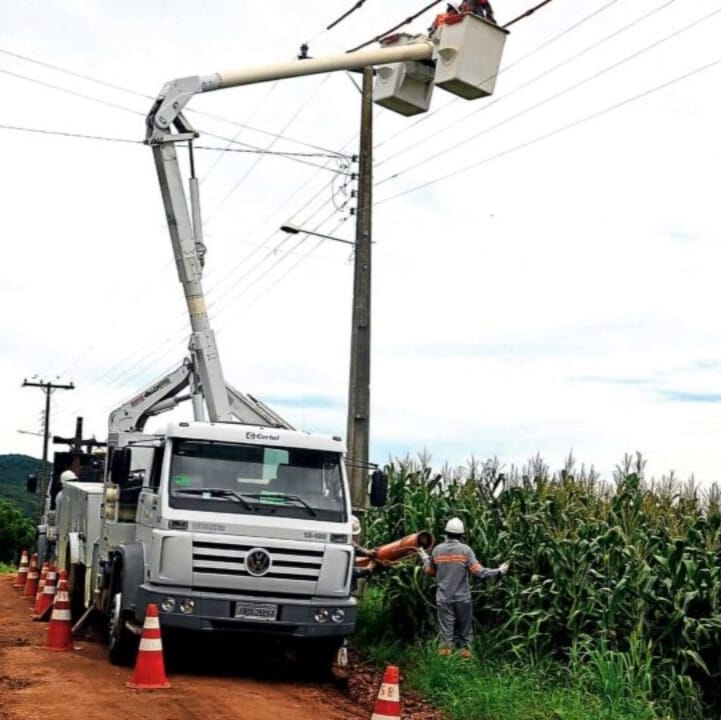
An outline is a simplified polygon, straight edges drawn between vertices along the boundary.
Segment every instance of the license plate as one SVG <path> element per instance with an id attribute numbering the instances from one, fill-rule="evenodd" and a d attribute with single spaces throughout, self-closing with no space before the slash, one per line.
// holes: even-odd
<path id="1" fill-rule="evenodd" d="M 276 604 L 262 603 L 236 602 L 235 613 L 235 617 L 238 619 L 265 622 L 271 622 L 276 620 L 278 607 Z"/>

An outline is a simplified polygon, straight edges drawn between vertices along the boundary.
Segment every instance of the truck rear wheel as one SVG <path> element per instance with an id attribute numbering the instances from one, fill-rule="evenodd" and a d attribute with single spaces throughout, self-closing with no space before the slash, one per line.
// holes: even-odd
<path id="1" fill-rule="evenodd" d="M 122 593 L 116 592 L 111 601 L 108 636 L 109 642 L 109 657 L 111 662 L 117 665 L 132 666 L 135 661 L 139 643 L 139 638 L 128 630 L 125 623 L 130 619 L 130 613 L 122 609 Z"/>

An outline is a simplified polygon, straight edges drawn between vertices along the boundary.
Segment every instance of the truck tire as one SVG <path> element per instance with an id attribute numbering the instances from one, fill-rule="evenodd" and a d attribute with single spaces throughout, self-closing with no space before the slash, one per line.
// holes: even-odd
<path id="1" fill-rule="evenodd" d="M 111 599 L 108 632 L 108 642 L 109 658 L 112 664 L 128 666 L 134 665 L 139 643 L 139 637 L 128 630 L 125 623 L 130 617 L 130 613 L 122 609 L 122 592 L 116 592 Z"/>
<path id="2" fill-rule="evenodd" d="M 299 673 L 303 679 L 313 681 L 325 681 L 331 677 L 333 665 L 338 651 L 342 644 L 342 639 L 336 638 L 322 638 L 320 639 L 308 639 L 300 641 L 296 651 L 296 662 Z"/>
<path id="3" fill-rule="evenodd" d="M 85 593 L 85 566 L 78 563 L 74 563 L 70 564 L 68 560 L 68 566 L 66 570 L 68 574 L 67 578 L 70 601 L 71 616 L 74 623 L 83 615 L 85 609 L 84 597 Z"/>

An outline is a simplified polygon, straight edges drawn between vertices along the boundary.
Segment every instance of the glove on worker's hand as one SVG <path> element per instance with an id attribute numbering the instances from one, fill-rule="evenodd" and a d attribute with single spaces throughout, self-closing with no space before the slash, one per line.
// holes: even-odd
<path id="1" fill-rule="evenodd" d="M 509 567 L 509 562 L 505 561 L 498 568 L 501 574 L 505 576 L 507 574 Z"/>
<path id="2" fill-rule="evenodd" d="M 419 547 L 416 551 L 418 555 L 421 559 L 424 562 L 428 560 L 429 556 L 425 549 L 423 547 Z"/>

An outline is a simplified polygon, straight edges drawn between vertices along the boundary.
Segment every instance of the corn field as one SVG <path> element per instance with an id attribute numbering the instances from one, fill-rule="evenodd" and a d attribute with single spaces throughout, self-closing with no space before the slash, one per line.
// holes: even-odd
<path id="1" fill-rule="evenodd" d="M 365 520 L 366 545 L 374 546 L 424 528 L 440 539 L 447 518 L 460 516 L 466 525 L 466 538 L 483 565 L 494 568 L 503 560 L 511 561 L 511 573 L 499 582 L 474 583 L 475 635 L 495 652 L 520 666 L 553 660 L 577 673 L 592 672 L 600 693 L 615 701 L 627 695 L 644 698 L 665 709 L 659 716 L 690 720 L 721 717 L 721 497 L 717 486 L 703 492 L 691 481 L 681 485 L 672 475 L 657 482 L 644 480 L 644 459 L 628 455 L 617 469 L 613 482 L 603 482 L 593 470 L 577 469 L 571 457 L 563 470 L 552 474 L 538 456 L 525 469 L 503 472 L 497 461 L 479 463 L 472 459 L 464 469 L 434 473 L 426 459 L 397 461 L 388 466 L 390 500 L 384 508 L 368 511 Z M 432 636 L 436 631 L 433 581 L 423 573 L 419 563 L 412 560 L 377 575 L 373 581 L 382 597 L 390 634 L 401 640 Z"/>

